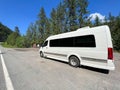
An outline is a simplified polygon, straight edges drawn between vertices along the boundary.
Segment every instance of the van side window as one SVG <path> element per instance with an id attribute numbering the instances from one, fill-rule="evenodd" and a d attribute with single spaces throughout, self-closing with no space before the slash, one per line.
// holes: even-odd
<path id="1" fill-rule="evenodd" d="M 73 38 L 64 38 L 60 39 L 50 40 L 50 47 L 73 47 Z"/>
<path id="2" fill-rule="evenodd" d="M 65 38 L 57 39 L 53 40 L 50 40 L 50 47 L 96 47 L 95 39 L 94 35 L 87 35 L 83 36 L 71 37 Z"/>
<path id="3" fill-rule="evenodd" d="M 43 47 L 47 46 L 48 42 L 49 41 L 45 41 L 43 44 Z"/>
<path id="4" fill-rule="evenodd" d="M 75 42 L 74 45 L 76 47 L 96 47 L 95 38 L 93 35 L 85 35 L 87 36 L 83 36 L 75 37 L 74 42 Z"/>

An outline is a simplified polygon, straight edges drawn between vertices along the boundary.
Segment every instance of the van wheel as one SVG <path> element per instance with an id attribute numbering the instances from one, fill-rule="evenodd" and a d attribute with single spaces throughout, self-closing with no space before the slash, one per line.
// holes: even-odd
<path id="1" fill-rule="evenodd" d="M 43 52 L 40 52 L 40 57 L 44 57 L 44 56 Z"/>
<path id="2" fill-rule="evenodd" d="M 80 64 L 80 60 L 75 56 L 71 56 L 69 59 L 69 64 L 74 67 L 78 67 Z"/>

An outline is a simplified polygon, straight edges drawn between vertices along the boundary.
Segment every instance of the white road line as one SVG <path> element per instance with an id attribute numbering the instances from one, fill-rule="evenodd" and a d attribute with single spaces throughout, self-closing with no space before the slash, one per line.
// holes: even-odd
<path id="1" fill-rule="evenodd" d="M 4 75 L 5 79 L 6 85 L 7 90 L 14 90 L 14 88 L 11 80 L 6 66 L 4 60 L 1 50 L 0 51 L 1 61 L 2 63 Z"/>

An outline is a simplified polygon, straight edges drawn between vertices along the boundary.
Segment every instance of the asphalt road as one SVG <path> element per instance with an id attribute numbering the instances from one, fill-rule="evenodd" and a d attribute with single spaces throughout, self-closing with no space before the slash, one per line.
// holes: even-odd
<path id="1" fill-rule="evenodd" d="M 106 74 L 104 70 L 96 69 L 88 67 L 83 66 L 79 68 L 74 68 L 70 66 L 66 63 L 53 60 L 49 59 L 40 58 L 39 56 L 38 49 L 8 49 L 2 48 L 0 45 L 0 49 L 4 58 L 5 64 L 7 68 L 11 81 L 13 85 L 14 90 L 120 90 L 120 54 L 118 53 L 114 53 L 115 60 L 115 64 L 116 68 L 114 71 L 110 71 L 109 74 Z M 7 90 L 6 87 L 6 82 L 4 78 L 3 68 L 1 62 L 1 58 L 0 61 L 0 90 Z"/>

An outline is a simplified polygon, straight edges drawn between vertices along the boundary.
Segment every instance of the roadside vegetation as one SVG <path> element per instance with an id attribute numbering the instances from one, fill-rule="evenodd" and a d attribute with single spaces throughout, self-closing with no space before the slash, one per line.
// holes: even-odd
<path id="1" fill-rule="evenodd" d="M 10 30 L 7 26 L 3 25 L 0 21 L 0 42 L 6 41 L 8 37 L 12 32 L 12 30 Z"/>
<path id="2" fill-rule="evenodd" d="M 53 8 L 50 14 L 50 17 L 47 17 L 45 12 L 44 7 L 40 8 L 40 12 L 38 14 L 38 19 L 34 22 L 30 24 L 27 30 L 26 35 L 21 35 L 18 27 L 15 27 L 15 30 L 11 33 L 10 34 L 7 38 L 8 39 L 4 39 L 5 42 L 3 44 L 4 46 L 21 47 L 19 48 L 26 47 L 32 47 L 33 44 L 39 44 L 43 43 L 43 42 L 48 36 L 57 34 L 62 33 L 73 31 L 79 28 L 87 26 L 94 27 L 94 26 L 107 25 L 110 27 L 113 41 L 114 47 L 115 50 L 120 51 L 120 15 L 116 16 L 112 16 L 112 15 L 110 12 L 107 17 L 106 16 L 104 21 L 102 21 L 98 18 L 100 17 L 95 17 L 97 18 L 93 21 L 89 20 L 92 18 L 90 17 L 89 16 L 90 12 L 88 9 L 89 2 L 86 0 L 62 0 L 58 5 L 56 8 Z M 102 41 L 101 42 L 102 44 Z"/>

